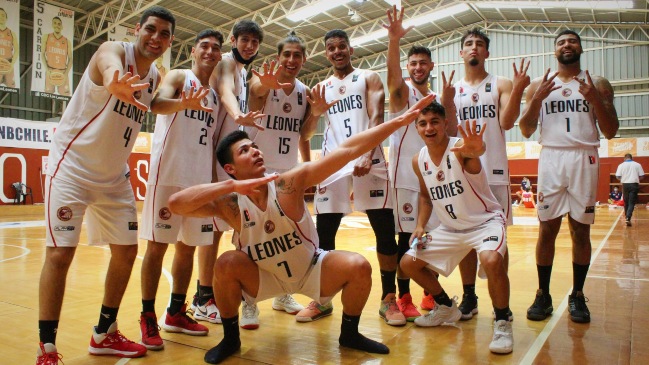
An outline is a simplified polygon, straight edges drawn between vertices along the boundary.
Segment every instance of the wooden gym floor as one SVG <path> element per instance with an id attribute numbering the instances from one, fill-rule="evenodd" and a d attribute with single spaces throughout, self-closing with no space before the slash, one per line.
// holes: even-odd
<path id="1" fill-rule="evenodd" d="M 509 228 L 508 239 L 510 254 L 511 308 L 514 314 L 514 353 L 507 355 L 494 355 L 487 350 L 492 334 L 492 309 L 485 281 L 478 281 L 479 313 L 474 319 L 451 326 L 418 329 L 412 322 L 403 327 L 390 327 L 378 315 L 381 288 L 372 232 L 364 215 L 356 214 L 344 219 L 337 241 L 338 248 L 360 252 L 372 263 L 374 285 L 360 324 L 361 333 L 389 345 L 391 355 L 376 355 L 340 348 L 337 343 L 342 309 L 338 295 L 334 300 L 334 315 L 313 323 L 297 323 L 292 316 L 272 310 L 270 300 L 260 303 L 260 329 L 252 331 L 241 330 L 242 349 L 225 364 L 412 364 L 435 363 L 471 364 L 642 364 L 649 354 L 649 211 L 638 205 L 631 227 L 625 227 L 620 209 L 599 208 L 592 230 L 593 258 L 585 289 L 592 318 L 591 324 L 574 324 L 567 316 L 567 296 L 572 285 L 571 246 L 565 220 L 557 242 L 551 287 L 556 312 L 544 322 L 535 322 L 526 320 L 526 309 L 533 301 L 537 285 L 534 253 L 538 227 L 534 210 L 514 207 L 515 225 Z M 38 342 L 38 282 L 44 254 L 45 235 L 42 206 L 0 206 L 0 346 L 0 364 L 33 364 Z M 166 348 L 160 352 L 149 351 L 145 358 L 135 359 L 90 356 L 87 352 L 92 327 L 96 323 L 103 293 L 103 282 L 109 257 L 108 249 L 88 246 L 82 243 L 70 270 L 57 343 L 66 365 L 85 364 L 202 364 L 205 351 L 218 343 L 223 335 L 220 325 L 207 324 L 211 331 L 205 338 L 161 332 Z M 119 327 L 126 336 L 135 341 L 140 339 L 138 319 L 141 308 L 140 269 L 146 243 L 141 242 L 132 277 L 119 313 Z M 174 250 L 170 248 L 165 259 L 156 308 L 160 317 L 168 301 L 171 263 Z M 458 270 L 441 281 L 449 295 L 463 295 Z M 411 286 L 415 303 L 420 304 L 422 290 L 413 282 Z M 296 294 L 296 299 L 305 305 L 310 301 L 305 297 Z M 221 251 L 233 248 L 229 243 L 221 243 Z M 188 295 L 191 300 L 193 284 Z"/>

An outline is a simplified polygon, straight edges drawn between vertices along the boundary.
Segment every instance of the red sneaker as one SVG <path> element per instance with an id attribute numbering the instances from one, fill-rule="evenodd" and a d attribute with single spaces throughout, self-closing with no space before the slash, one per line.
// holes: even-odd
<path id="1" fill-rule="evenodd" d="M 401 313 L 405 316 L 407 321 L 410 322 L 415 321 L 413 320 L 421 315 L 422 314 L 418 311 L 416 306 L 412 302 L 412 298 L 410 294 L 406 292 L 401 298 L 397 300 L 397 304 Z"/>
<path id="2" fill-rule="evenodd" d="M 98 334 L 96 331 L 98 329 L 94 326 L 93 333 L 88 350 L 91 355 L 111 355 L 121 357 L 134 358 L 144 356 L 147 350 L 145 346 L 136 343 L 127 339 L 117 328 L 117 322 L 114 322 L 108 329 L 107 333 Z"/>
<path id="3" fill-rule="evenodd" d="M 142 339 L 140 343 L 145 346 L 149 350 L 160 350 L 164 348 L 164 343 L 159 333 L 160 328 L 157 323 L 157 319 L 154 312 L 142 312 L 140 319 L 140 326 Z"/>
<path id="4" fill-rule="evenodd" d="M 425 310 L 433 310 L 435 303 L 433 296 L 430 294 L 423 296 L 422 301 L 420 307 Z"/>
<path id="5" fill-rule="evenodd" d="M 203 336 L 208 334 L 209 330 L 206 326 L 198 323 L 193 319 L 187 315 L 186 310 L 187 304 L 184 304 L 179 312 L 172 316 L 167 313 L 162 327 L 166 332 L 183 333 L 196 336 Z"/>
<path id="6" fill-rule="evenodd" d="M 37 358 L 36 365 L 58 365 L 60 360 L 62 364 L 62 355 L 58 353 L 54 344 L 50 343 L 44 343 L 39 343 L 39 348 L 37 352 Z"/>

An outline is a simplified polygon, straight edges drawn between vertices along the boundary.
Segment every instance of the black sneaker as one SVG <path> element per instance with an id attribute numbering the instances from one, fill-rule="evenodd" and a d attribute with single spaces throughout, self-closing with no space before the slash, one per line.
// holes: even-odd
<path id="1" fill-rule="evenodd" d="M 590 323 L 590 313 L 586 305 L 586 303 L 588 300 L 581 291 L 576 292 L 576 293 L 569 295 L 569 310 L 570 318 L 573 322 L 582 323 Z"/>
<path id="2" fill-rule="evenodd" d="M 474 314 L 478 314 L 478 305 L 477 301 L 478 297 L 474 294 L 463 293 L 462 303 L 457 307 L 462 312 L 461 320 L 468 320 L 472 318 Z"/>
<path id="3" fill-rule="evenodd" d="M 544 320 L 553 312 L 552 299 L 550 294 L 545 294 L 542 289 L 538 289 L 536 295 L 534 303 L 528 308 L 527 313 L 527 319 L 536 321 L 540 321 Z"/>
<path id="4" fill-rule="evenodd" d="M 632 225 L 630 220 L 628 217 L 626 220 L 626 226 L 630 226 Z"/>

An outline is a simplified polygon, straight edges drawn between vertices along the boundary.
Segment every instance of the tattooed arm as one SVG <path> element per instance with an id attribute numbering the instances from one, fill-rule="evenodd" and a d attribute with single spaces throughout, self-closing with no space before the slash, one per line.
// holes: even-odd
<path id="1" fill-rule="evenodd" d="M 257 192 L 259 187 L 271 181 L 277 179 L 277 175 L 270 175 L 258 179 L 240 180 L 230 180 L 214 183 L 197 185 L 183 190 L 172 195 L 169 200 L 169 208 L 173 213 L 193 217 L 211 217 L 215 216 L 223 219 L 235 229 L 240 228 L 238 200 L 238 194 L 245 195 Z"/>

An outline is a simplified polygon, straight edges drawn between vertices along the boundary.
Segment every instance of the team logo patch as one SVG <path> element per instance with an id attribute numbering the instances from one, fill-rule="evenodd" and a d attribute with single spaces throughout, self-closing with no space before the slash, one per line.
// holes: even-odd
<path id="1" fill-rule="evenodd" d="M 479 100 L 479 94 L 477 93 L 473 93 L 475 94 L 472 94 L 471 98 L 473 102 L 478 102 Z"/>
<path id="2" fill-rule="evenodd" d="M 352 80 L 352 82 L 356 82 L 358 79 L 358 75 L 353 75 Z"/>
<path id="3" fill-rule="evenodd" d="M 272 233 L 275 229 L 275 224 L 271 221 L 269 220 L 264 223 L 264 231 L 268 234 Z"/>
<path id="4" fill-rule="evenodd" d="M 413 211 L 413 206 L 409 203 L 405 203 L 402 208 L 404 213 L 409 214 L 411 214 Z"/>
<path id="5" fill-rule="evenodd" d="M 429 170 L 428 162 L 424 162 L 424 168 L 425 170 Z"/>
<path id="6" fill-rule="evenodd" d="M 244 218 L 246 221 L 246 222 L 250 221 L 250 215 L 248 210 L 246 209 L 244 209 L 243 215 L 244 213 Z"/>
<path id="7" fill-rule="evenodd" d="M 589 156 L 589 161 L 591 165 L 596 163 L 596 159 L 595 156 Z"/>
<path id="8" fill-rule="evenodd" d="M 159 215 L 160 219 L 165 220 L 167 220 L 171 218 L 172 214 L 168 208 L 166 207 L 164 207 L 159 210 Z"/>
<path id="9" fill-rule="evenodd" d="M 383 197 L 384 195 L 384 190 L 370 190 L 370 197 Z"/>
<path id="10" fill-rule="evenodd" d="M 433 172 L 431 171 L 424 171 L 423 174 L 425 176 L 431 175 Z"/>
<path id="11" fill-rule="evenodd" d="M 171 225 L 162 223 L 156 223 L 155 226 L 155 228 L 160 229 L 167 229 L 165 230 L 171 229 Z"/>
<path id="12" fill-rule="evenodd" d="M 142 94 L 141 90 L 139 90 L 137 91 L 133 94 L 135 98 L 139 100 L 140 98 L 141 100 Z"/>
<path id="13" fill-rule="evenodd" d="M 463 87 L 460 87 L 459 90 L 460 93 L 463 93 L 464 91 Z"/>
<path id="14" fill-rule="evenodd" d="M 244 228 L 247 228 L 252 227 L 256 225 L 257 224 L 253 221 L 254 222 L 248 222 L 244 223 Z"/>
<path id="15" fill-rule="evenodd" d="M 318 189 L 318 193 L 321 194 L 325 194 L 326 190 L 326 187 L 321 187 Z"/>
<path id="16" fill-rule="evenodd" d="M 585 213 L 594 213 L 595 211 L 595 207 L 593 206 L 587 206 L 585 209 Z"/>
<path id="17" fill-rule="evenodd" d="M 572 94 L 572 90 L 568 88 L 563 88 L 562 90 L 562 94 L 564 97 L 568 97 Z"/>
<path id="18" fill-rule="evenodd" d="M 201 232 L 213 232 L 213 224 L 205 224 L 201 226 Z"/>
<path id="19" fill-rule="evenodd" d="M 484 239 L 483 238 L 483 242 L 487 242 L 492 241 L 498 242 L 499 241 L 498 236 L 492 236 L 488 237 Z"/>
<path id="20" fill-rule="evenodd" d="M 57 216 L 59 220 L 64 221 L 68 221 L 73 217 L 73 213 L 71 209 L 67 206 L 62 206 L 64 207 L 60 207 L 57 211 Z"/>
<path id="21" fill-rule="evenodd" d="M 437 180 L 440 181 L 444 181 L 445 179 L 445 175 L 443 171 L 439 171 L 436 176 Z"/>
<path id="22" fill-rule="evenodd" d="M 538 195 L 538 200 L 539 202 L 543 202 L 544 200 L 544 194 L 541 192 L 539 192 Z"/>
<path id="23" fill-rule="evenodd" d="M 292 107 L 290 103 L 285 103 L 283 106 L 283 111 L 286 113 L 290 113 L 292 109 Z"/>
<path id="24" fill-rule="evenodd" d="M 54 229 L 54 231 L 74 231 L 75 229 L 75 227 L 73 226 L 55 226 Z"/>
<path id="25" fill-rule="evenodd" d="M 298 97 L 297 100 L 298 105 L 303 105 L 303 97 L 301 92 L 298 92 L 297 97 Z"/>
<path id="26" fill-rule="evenodd" d="M 127 68 L 128 72 L 132 74 L 133 74 L 133 67 L 132 65 L 128 65 Z"/>
<path id="27" fill-rule="evenodd" d="M 325 86 L 327 90 L 328 89 L 333 88 L 332 82 L 331 80 L 327 82 Z"/>
<path id="28" fill-rule="evenodd" d="M 150 78 L 149 81 L 149 86 L 147 91 L 149 94 L 153 93 L 153 86 L 154 82 L 153 78 Z"/>
<path id="29" fill-rule="evenodd" d="M 207 97 L 204 97 L 202 100 L 202 105 L 206 107 L 207 107 L 208 103 L 209 102 Z"/>
<path id="30" fill-rule="evenodd" d="M 373 165 L 376 164 L 380 163 L 380 159 L 373 159 L 372 162 Z"/>
<path id="31" fill-rule="evenodd" d="M 138 222 L 128 222 L 128 230 L 138 230 Z"/>
<path id="32" fill-rule="evenodd" d="M 490 83 L 486 83 L 485 90 L 487 92 L 491 92 L 492 84 Z"/>
<path id="33" fill-rule="evenodd" d="M 346 90 L 346 88 L 343 84 L 343 86 L 340 86 L 339 90 L 338 90 L 340 94 L 345 94 Z"/>

